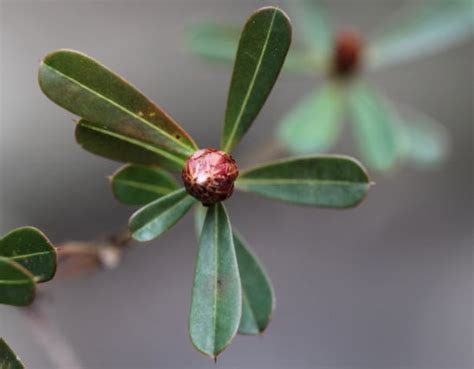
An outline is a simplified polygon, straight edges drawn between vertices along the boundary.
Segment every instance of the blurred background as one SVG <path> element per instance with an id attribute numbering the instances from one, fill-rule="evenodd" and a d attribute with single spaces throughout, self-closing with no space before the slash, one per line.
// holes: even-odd
<path id="1" fill-rule="evenodd" d="M 273 281 L 278 305 L 272 322 L 263 337 L 238 336 L 217 362 L 218 368 L 325 369 L 465 369 L 473 368 L 473 86 L 474 44 L 472 40 L 438 54 L 371 74 L 371 79 L 393 99 L 413 105 L 444 123 L 452 138 L 451 157 L 438 167 L 420 171 L 405 167 L 389 175 L 372 176 L 376 183 L 365 202 L 355 209 L 345 211 L 300 208 L 239 193 L 227 202 L 233 223 L 254 247 Z M 231 67 L 206 64 L 184 48 L 183 33 L 187 26 L 204 18 L 242 24 L 255 8 L 280 2 L 215 0 L 98 1 L 82 0 L 47 1 L 1 0 L 1 27 L 0 228 L 1 234 L 16 226 L 33 225 L 42 229 L 55 243 L 106 236 L 124 227 L 133 209 L 118 204 L 113 198 L 106 179 L 120 165 L 84 152 L 74 143 L 72 115 L 51 103 L 41 92 L 35 79 L 40 58 L 56 48 L 74 48 L 93 56 L 132 82 L 173 116 L 204 147 L 218 145 Z M 197 245 L 190 215 L 157 241 L 132 247 L 116 270 L 90 272 L 71 278 L 54 279 L 36 302 L 46 323 L 32 316 L 31 310 L 0 306 L 0 335 L 7 339 L 29 369 L 50 369 L 55 365 L 42 346 L 48 340 L 57 340 L 56 345 L 68 344 L 84 369 L 171 369 L 215 367 L 212 361 L 195 352 L 188 338 L 187 322 Z M 236 152 L 237 161 L 267 142 L 280 117 L 319 81 L 283 74 L 256 122 Z M 335 25 L 355 27 L 363 32 L 372 30 L 409 1 L 335 0 L 326 2 Z M 351 135 L 346 132 L 334 152 L 357 156 Z M 52 338 L 46 325 L 51 325 L 56 336 Z"/>

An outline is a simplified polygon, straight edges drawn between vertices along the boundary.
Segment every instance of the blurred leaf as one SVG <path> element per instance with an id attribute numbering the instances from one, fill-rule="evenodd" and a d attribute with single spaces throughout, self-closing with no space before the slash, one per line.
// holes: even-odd
<path id="1" fill-rule="evenodd" d="M 420 166 L 430 166 L 440 162 L 446 158 L 449 150 L 449 137 L 447 131 L 441 124 L 425 114 L 414 109 L 397 103 L 396 106 L 398 114 L 396 118 L 398 134 L 399 148 L 402 159 L 408 160 Z"/>
<path id="2" fill-rule="evenodd" d="M 244 334 L 258 334 L 263 332 L 269 324 L 274 308 L 274 295 L 270 280 L 255 254 L 250 249 L 248 245 L 234 231 L 234 242 L 242 287 L 242 315 L 239 328 L 239 333 Z"/>
<path id="3" fill-rule="evenodd" d="M 302 36 L 308 46 L 312 51 L 315 58 L 321 63 L 329 58 L 331 53 L 332 48 L 333 36 L 329 20 L 320 1 L 318 0 L 300 0 L 298 1 L 287 1 L 291 16 L 294 22 L 302 32 Z"/>
<path id="4" fill-rule="evenodd" d="M 363 200 L 370 186 L 368 175 L 360 163 L 348 157 L 338 156 L 332 156 L 320 157 L 293 158 L 281 160 L 248 170 L 240 174 L 236 182 L 236 189 L 257 193 L 265 197 L 306 205 L 322 207 L 344 208 L 354 206 Z"/>
<path id="5" fill-rule="evenodd" d="M 181 159 L 177 160 L 174 155 L 139 140 L 132 139 L 125 135 L 118 134 L 109 130 L 104 130 L 100 125 L 81 119 L 76 126 L 75 134 L 77 142 L 83 149 L 95 154 L 115 161 L 147 165 L 162 165 L 170 169 L 181 170 L 183 165 Z"/>
<path id="6" fill-rule="evenodd" d="M 166 171 L 162 169 L 135 165 L 125 165 L 114 174 L 111 179 L 112 191 L 117 200 L 124 204 L 131 205 L 145 205 L 157 199 L 174 191 L 179 187 L 175 179 Z"/>
<path id="7" fill-rule="evenodd" d="M 321 89 L 313 92 L 309 95 L 284 117 L 279 128 L 278 134 L 278 138 L 282 146 L 293 154 L 304 154 L 325 151 L 333 145 L 340 132 L 342 116 L 346 106 L 344 89 L 335 82 L 328 82 Z"/>
<path id="8" fill-rule="evenodd" d="M 255 254 L 251 251 L 249 246 L 233 231 L 233 238 L 237 259 L 242 288 L 242 314 L 239 329 L 239 333 L 244 334 L 255 334 L 262 333 L 266 328 L 270 320 L 274 307 L 274 295 L 270 280 Z M 195 213 L 195 221 L 196 231 L 199 239 L 205 219 L 207 208 L 198 203 Z"/>
<path id="9" fill-rule="evenodd" d="M 4 340 L 3 338 L 0 338 L 0 369 L 24 369 L 24 367 L 20 360 L 17 356 L 11 349 L 8 345 Z"/>
<path id="10" fill-rule="evenodd" d="M 132 215 L 129 222 L 129 228 L 134 239 L 138 241 L 149 241 L 159 236 L 175 224 L 180 219 L 184 216 L 191 206 L 196 203 L 196 199 L 187 194 L 185 189 L 181 188 L 144 206 Z"/>
<path id="11" fill-rule="evenodd" d="M 456 43 L 463 42 L 474 33 L 474 6 L 472 0 L 424 0 L 417 9 L 410 8 L 404 18 L 392 23 L 379 38 L 375 39 L 368 53 L 368 62 L 373 67 L 380 67 L 411 60 L 437 51 Z"/>
<path id="12" fill-rule="evenodd" d="M 28 270 L 34 277 L 36 282 L 44 282 L 52 279 L 56 271 L 56 250 L 46 236 L 39 230 L 33 227 L 22 227 L 13 230 L 0 238 L 0 256 L 7 258 L 17 263 Z"/>
<path id="13" fill-rule="evenodd" d="M 278 76 L 286 56 L 291 40 L 291 26 L 285 13 L 275 7 L 265 7 L 256 11 L 247 21 L 241 35 L 228 97 L 224 126 L 221 143 L 223 150 L 229 152 L 238 143 L 249 128 L 263 106 Z"/>
<path id="14" fill-rule="evenodd" d="M 187 35 L 189 48 L 196 54 L 211 61 L 234 63 L 238 46 L 240 31 L 238 27 L 211 22 L 196 24 L 188 29 Z M 283 66 L 285 70 L 296 73 L 313 72 L 316 65 L 313 57 L 303 48 L 298 48 L 293 46 L 289 51 Z"/>
<path id="15" fill-rule="evenodd" d="M 134 141 L 142 142 L 144 145 L 154 147 L 154 151 L 157 155 L 164 156 L 163 165 L 169 165 L 169 160 L 182 164 L 195 150 L 197 146 L 183 129 L 170 117 L 152 102 L 122 78 L 91 58 L 81 53 L 71 50 L 58 50 L 47 55 L 40 64 L 39 75 L 40 88 L 53 102 L 93 123 L 97 129 Z"/>
<path id="16" fill-rule="evenodd" d="M 213 205 L 208 209 L 200 238 L 189 319 L 189 328 L 191 340 L 196 349 L 209 356 L 215 357 L 227 347 L 237 332 L 241 316 L 242 302 L 241 285 L 234 246 L 231 225 L 224 207 L 220 202 Z"/>
<path id="17" fill-rule="evenodd" d="M 363 160 L 368 166 L 380 171 L 384 171 L 393 167 L 397 159 L 397 150 L 396 133 L 393 121 L 393 114 L 382 97 L 377 95 L 377 92 L 373 90 L 363 83 L 356 83 L 352 88 L 350 94 L 350 104 L 353 115 L 355 133 L 363 156 Z"/>
<path id="18" fill-rule="evenodd" d="M 34 276 L 26 269 L 19 264 L 5 257 L 0 257 L 0 304 L 4 304 L 18 306 L 25 306 L 31 304 L 35 295 L 35 287 Z"/>

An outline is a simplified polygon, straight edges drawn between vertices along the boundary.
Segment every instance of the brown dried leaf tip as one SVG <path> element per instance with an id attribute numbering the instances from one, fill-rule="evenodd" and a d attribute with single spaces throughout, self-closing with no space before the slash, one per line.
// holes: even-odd
<path id="1" fill-rule="evenodd" d="M 336 35 L 331 70 L 332 74 L 337 77 L 349 77 L 355 74 L 358 70 L 360 66 L 362 57 L 363 41 L 359 33 L 353 30 L 342 30 Z"/>
<path id="2" fill-rule="evenodd" d="M 232 195 L 234 187 L 234 182 L 238 176 L 239 171 L 235 161 L 230 155 L 223 151 L 211 148 L 207 148 L 196 151 L 186 162 L 182 172 L 182 179 L 185 187 L 188 193 L 202 202 L 203 206 L 208 206 L 226 199 Z"/>

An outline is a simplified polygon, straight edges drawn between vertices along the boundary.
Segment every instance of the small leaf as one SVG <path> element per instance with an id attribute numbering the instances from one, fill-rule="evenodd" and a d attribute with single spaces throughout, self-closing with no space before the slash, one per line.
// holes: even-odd
<path id="1" fill-rule="evenodd" d="M 397 160 L 397 153 L 398 149 L 396 139 L 396 133 L 393 121 L 393 115 L 385 100 L 363 83 L 356 83 L 352 88 L 350 95 L 350 105 L 354 118 L 354 128 L 359 148 L 363 156 L 363 160 L 368 166 L 380 171 L 384 171 L 393 167 Z"/>
<path id="2" fill-rule="evenodd" d="M 192 205 L 196 203 L 196 199 L 187 194 L 185 189 L 181 188 L 144 206 L 132 215 L 129 222 L 129 228 L 132 233 L 132 237 L 138 241 L 149 241 L 159 236 L 174 225 L 177 221 L 183 217 Z"/>
<path id="3" fill-rule="evenodd" d="M 208 209 L 200 238 L 189 319 L 189 328 L 191 340 L 196 349 L 205 354 L 215 358 L 220 353 L 227 347 L 237 332 L 241 316 L 242 302 L 241 285 L 234 246 L 231 226 L 226 211 L 221 203 L 217 203 Z"/>
<path id="4" fill-rule="evenodd" d="M 221 145 L 224 151 L 229 152 L 241 139 L 250 127 L 266 100 L 279 74 L 289 48 L 291 40 L 291 26 L 289 20 L 284 12 L 277 8 L 271 7 L 265 7 L 256 11 L 247 21 L 241 35 L 228 97 Z"/>
<path id="5" fill-rule="evenodd" d="M 124 204 L 131 205 L 144 205 L 149 203 L 174 191 L 179 187 L 176 181 L 169 173 L 162 169 L 135 165 L 125 165 L 114 174 L 111 179 L 111 184 L 113 193 L 117 200 Z"/>
<path id="6" fill-rule="evenodd" d="M 236 182 L 237 189 L 256 193 L 265 197 L 287 201 L 299 204 L 320 207 L 343 208 L 355 206 L 363 200 L 370 186 L 368 176 L 362 165 L 355 160 L 344 156 L 309 157 L 285 159 L 248 170 L 240 174 Z"/>
<path id="7" fill-rule="evenodd" d="M 249 247 L 234 230 L 233 237 L 242 288 L 242 314 L 239 329 L 239 333 L 244 334 L 255 334 L 262 333 L 266 328 L 273 312 L 275 303 L 273 289 L 270 280 L 255 254 L 251 251 Z M 206 215 L 207 208 L 198 203 L 195 213 L 195 222 L 196 232 L 199 239 Z"/>
<path id="8" fill-rule="evenodd" d="M 35 287 L 34 276 L 26 269 L 17 263 L 4 257 L 0 257 L 0 304 L 4 304 L 18 306 L 25 306 L 31 304 L 35 295 Z"/>
<path id="9" fill-rule="evenodd" d="M 24 369 L 24 367 L 17 355 L 15 354 L 4 340 L 3 338 L 0 338 L 0 369 Z"/>
<path id="10" fill-rule="evenodd" d="M 255 254 L 250 249 L 248 245 L 234 232 L 234 242 L 242 287 L 242 315 L 239 328 L 239 333 L 244 334 L 258 334 L 263 332 L 269 324 L 275 305 L 273 289 L 270 280 Z"/>
<path id="11" fill-rule="evenodd" d="M 340 133 L 342 116 L 346 106 L 345 99 L 344 88 L 333 82 L 323 86 L 321 90 L 315 91 L 308 96 L 283 118 L 278 133 L 278 138 L 283 147 L 294 154 L 305 154 L 325 151 L 332 146 Z"/>
<path id="12" fill-rule="evenodd" d="M 301 0 L 299 1 L 287 1 L 290 10 L 290 14 L 293 19 L 296 19 L 295 23 L 302 32 L 303 39 L 304 39 L 314 55 L 321 63 L 329 57 L 331 52 L 333 37 L 331 27 L 329 23 L 328 18 L 324 11 L 322 4 L 319 0 Z"/>
<path id="13" fill-rule="evenodd" d="M 140 140 L 136 140 L 124 135 L 103 129 L 100 124 L 96 124 L 82 119 L 80 119 L 76 126 L 75 134 L 77 143 L 85 150 L 97 155 L 116 161 L 130 163 L 148 165 L 160 165 L 173 170 L 181 170 L 183 165 L 183 161 L 167 151 L 148 144 Z"/>
<path id="14" fill-rule="evenodd" d="M 474 32 L 473 0 L 423 0 L 418 8 L 410 7 L 402 19 L 397 19 L 386 27 L 379 37 L 374 40 L 371 47 L 368 51 L 368 62 L 371 67 L 375 68 L 412 60 L 436 52 L 454 44 L 460 43 L 468 39 Z"/>
<path id="15" fill-rule="evenodd" d="M 22 227 L 13 230 L 0 239 L 0 256 L 7 258 L 19 264 L 28 270 L 35 278 L 35 282 L 45 282 L 53 278 L 56 271 L 56 250 L 46 236 L 39 230 L 33 227 Z"/>
<path id="16" fill-rule="evenodd" d="M 167 153 L 181 163 L 198 148 L 189 136 L 174 120 L 136 89 L 123 79 L 93 59 L 81 53 L 71 50 L 58 50 L 47 55 L 40 64 L 39 75 L 40 86 L 44 93 L 55 103 L 89 121 L 94 123 L 95 128 L 105 133 L 127 138 L 155 148 L 157 152 Z M 163 165 L 168 165 L 169 158 L 164 158 Z"/>

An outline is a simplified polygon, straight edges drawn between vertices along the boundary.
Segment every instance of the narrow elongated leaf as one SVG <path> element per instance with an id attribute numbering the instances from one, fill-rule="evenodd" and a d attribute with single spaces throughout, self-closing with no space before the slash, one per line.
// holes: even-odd
<path id="1" fill-rule="evenodd" d="M 257 193 L 262 196 L 300 204 L 320 207 L 343 208 L 354 206 L 363 200 L 370 186 L 368 176 L 362 165 L 355 160 L 345 156 L 316 156 L 312 157 L 294 158 L 281 160 L 245 171 L 240 174 L 236 182 L 236 189 Z"/>
<path id="2" fill-rule="evenodd" d="M 257 334 L 261 333 L 265 330 L 269 323 L 273 312 L 275 303 L 273 290 L 271 282 L 264 269 L 257 257 L 239 235 L 234 230 L 233 237 L 242 288 L 242 314 L 238 332 L 242 334 Z M 205 219 L 207 209 L 199 204 L 196 208 L 195 219 L 196 232 L 199 239 Z"/>
<path id="3" fill-rule="evenodd" d="M 33 227 L 22 227 L 13 230 L 0 239 L 0 256 L 7 258 L 19 264 L 28 270 L 35 278 L 35 282 L 44 282 L 53 278 L 56 270 L 56 250 L 46 236 L 39 230 Z"/>
<path id="4" fill-rule="evenodd" d="M 472 0 L 423 0 L 418 8 L 409 8 L 402 19 L 397 19 L 381 33 L 381 36 L 375 39 L 368 53 L 368 62 L 371 67 L 379 67 L 407 61 L 436 52 L 450 46 L 464 41 L 474 34 L 474 6 Z"/>
<path id="5" fill-rule="evenodd" d="M 352 88 L 350 95 L 350 105 L 353 115 L 353 119 L 355 134 L 358 141 L 358 145 L 362 154 L 363 160 L 368 166 L 380 171 L 387 170 L 394 166 L 397 160 L 398 149 L 397 145 L 396 134 L 393 121 L 393 114 L 386 101 L 373 90 L 363 83 L 357 83 Z"/>
<path id="6" fill-rule="evenodd" d="M 156 155 L 164 156 L 163 165 L 168 165 L 169 155 L 173 156 L 175 160 L 182 162 L 198 148 L 187 133 L 169 116 L 130 84 L 98 62 L 83 54 L 72 50 L 58 50 L 47 55 L 40 64 L 39 75 L 40 86 L 44 93 L 55 103 L 89 121 L 94 123 L 95 127 L 116 136 L 126 137 L 130 140 L 141 142 L 145 145 L 154 147 Z"/>
<path id="7" fill-rule="evenodd" d="M 162 169 L 135 165 L 126 165 L 118 170 L 111 178 L 111 184 L 113 193 L 117 200 L 128 205 L 144 205 L 149 203 L 174 191 L 179 187 L 176 181 L 169 173 Z"/>
<path id="8" fill-rule="evenodd" d="M 188 41 L 187 43 L 192 52 L 202 57 L 211 61 L 233 63 L 235 60 L 239 41 L 240 31 L 238 27 L 210 22 L 193 25 L 188 29 L 187 36 Z M 297 73 L 314 73 L 316 62 L 313 56 L 309 54 L 304 48 L 300 47 L 299 48 L 294 45 L 289 51 L 283 66 L 286 71 Z"/>
<path id="9" fill-rule="evenodd" d="M 277 8 L 271 7 L 266 7 L 256 11 L 248 20 L 242 32 L 236 57 L 227 103 L 224 126 L 221 142 L 222 149 L 228 152 L 238 143 L 249 128 L 264 104 L 279 74 L 289 48 L 291 40 L 291 26 L 289 20 L 284 12 Z"/>
<path id="10" fill-rule="evenodd" d="M 24 369 L 24 367 L 17 355 L 15 354 L 4 340 L 3 338 L 0 338 L 0 369 Z"/>
<path id="11" fill-rule="evenodd" d="M 302 32 L 302 36 L 308 46 L 316 58 L 322 62 L 324 60 L 329 58 L 331 50 L 333 37 L 330 23 L 321 3 L 319 0 L 300 0 L 298 1 L 287 1 L 290 11 L 290 15 L 296 23 Z"/>
<path id="12" fill-rule="evenodd" d="M 18 306 L 24 306 L 28 305 L 33 301 L 35 294 L 35 287 L 34 276 L 26 269 L 16 262 L 4 257 L 0 257 L 0 304 L 4 304 Z"/>
<path id="13" fill-rule="evenodd" d="M 329 82 L 319 90 L 313 92 L 308 96 L 283 118 L 278 133 L 278 139 L 282 146 L 290 152 L 296 154 L 305 154 L 325 151 L 332 146 L 340 133 L 342 116 L 346 106 L 345 95 L 345 89 L 334 82 Z"/>
<path id="14" fill-rule="evenodd" d="M 189 195 L 183 187 L 144 206 L 132 215 L 129 222 L 129 228 L 134 239 L 138 241 L 149 241 L 159 236 L 175 224 L 180 219 L 184 216 L 189 209 L 197 200 Z"/>
<path id="15" fill-rule="evenodd" d="M 242 315 L 239 327 L 239 333 L 244 334 L 258 334 L 263 332 L 269 324 L 275 305 L 274 294 L 270 279 L 258 259 L 241 237 L 234 232 L 234 242 L 242 287 Z"/>
<path id="16" fill-rule="evenodd" d="M 208 208 L 200 238 L 189 319 L 189 329 L 191 341 L 197 350 L 214 358 L 227 347 L 237 332 L 241 316 L 242 302 L 241 284 L 239 274 L 231 227 L 226 211 L 220 202 Z"/>
<path id="17" fill-rule="evenodd" d="M 76 140 L 83 149 L 92 153 L 115 161 L 138 164 L 149 165 L 161 165 L 169 169 L 178 170 L 182 169 L 183 163 L 181 158 L 176 158 L 176 156 L 140 140 L 133 139 L 125 135 L 113 132 L 105 129 L 100 125 L 82 119 L 77 123 L 75 132 Z"/>

